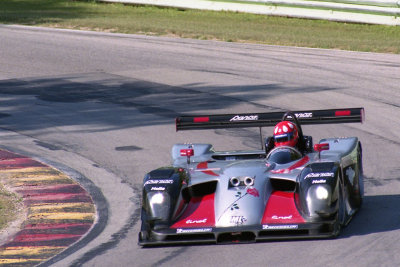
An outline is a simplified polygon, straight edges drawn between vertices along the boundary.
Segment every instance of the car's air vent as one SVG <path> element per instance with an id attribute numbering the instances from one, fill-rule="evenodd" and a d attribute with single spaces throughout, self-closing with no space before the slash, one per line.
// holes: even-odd
<path id="1" fill-rule="evenodd" d="M 193 197 L 198 197 L 214 193 L 216 189 L 217 181 L 210 181 L 212 182 L 207 182 L 194 185 L 187 188 L 189 194 Z"/>
<path id="2" fill-rule="evenodd" d="M 256 235 L 252 232 L 233 232 L 231 233 L 225 233 L 219 234 L 217 239 L 217 243 L 244 243 L 255 242 Z"/>
<path id="3" fill-rule="evenodd" d="M 274 190 L 279 191 L 294 192 L 296 187 L 296 182 L 288 180 L 282 179 L 280 179 L 270 178 L 270 182 Z"/>

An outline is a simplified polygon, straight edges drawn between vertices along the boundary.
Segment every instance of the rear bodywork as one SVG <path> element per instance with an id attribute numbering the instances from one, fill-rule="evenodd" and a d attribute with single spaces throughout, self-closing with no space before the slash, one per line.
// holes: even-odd
<path id="1" fill-rule="evenodd" d="M 311 238 L 324 238 L 337 236 L 361 205 L 363 192 L 362 173 L 362 153 L 361 144 L 357 137 L 324 138 L 318 143 L 323 145 L 324 149 L 310 149 L 305 153 L 299 154 L 288 147 L 251 151 L 235 151 L 215 152 L 211 144 L 175 144 L 172 149 L 172 165 L 151 171 L 145 177 L 143 183 L 141 226 L 139 245 L 152 245 L 207 242 L 214 243 L 249 242 L 276 239 Z M 184 129 L 205 129 L 234 127 L 271 126 L 282 118 L 282 113 L 262 113 L 257 118 L 268 117 L 268 121 L 260 122 L 253 114 L 226 115 L 222 118 L 211 118 L 207 116 L 177 118 L 177 129 L 181 130 L 183 120 L 195 125 Z M 344 122 L 361 122 L 363 117 L 363 109 L 311 111 L 293 113 L 302 124 L 313 124 Z M 290 157 L 285 160 L 279 153 Z M 242 121 L 243 125 L 231 126 Z M 309 114 L 302 120 L 301 114 Z M 308 118 L 315 122 L 304 121 Z M 216 125 L 210 125 L 218 121 Z"/>

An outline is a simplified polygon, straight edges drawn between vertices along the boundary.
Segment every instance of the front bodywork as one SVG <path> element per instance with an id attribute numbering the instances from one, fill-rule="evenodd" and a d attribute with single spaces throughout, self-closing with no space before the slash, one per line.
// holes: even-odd
<path id="1" fill-rule="evenodd" d="M 336 236 L 340 232 L 340 227 L 346 225 L 361 204 L 362 188 L 361 144 L 356 137 L 322 139 L 320 143 L 329 144 L 329 150 L 321 151 L 311 151 L 288 162 L 276 162 L 264 151 L 241 151 L 215 152 L 210 144 L 176 144 L 172 150 L 173 166 L 155 170 L 146 175 L 143 184 L 142 224 L 139 240 L 139 245 L 152 245 L 176 243 L 205 242 L 217 243 L 234 242 L 250 242 L 275 239 L 300 238 L 323 238 Z M 193 155 L 185 152 L 188 148 L 193 150 Z"/>

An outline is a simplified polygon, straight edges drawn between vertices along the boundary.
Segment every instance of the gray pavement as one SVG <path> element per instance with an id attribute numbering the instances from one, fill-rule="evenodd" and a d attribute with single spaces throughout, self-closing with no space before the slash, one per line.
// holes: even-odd
<path id="1" fill-rule="evenodd" d="M 398 170 L 399 148 L 399 106 L 400 55 L 349 52 L 331 50 L 240 44 L 131 35 L 68 31 L 26 27 L 0 26 L 0 145 L 61 163 L 86 176 L 103 192 L 109 206 L 109 221 L 104 231 L 84 248 L 58 262 L 56 266 L 76 265 L 95 266 L 185 266 L 189 262 L 194 266 L 270 265 L 275 266 L 318 265 L 335 266 L 351 265 L 366 266 L 393 266 L 400 261 L 398 239 L 400 235 L 397 206 L 400 189 Z M 136 245 L 139 222 L 140 186 L 144 174 L 151 169 L 168 164 L 171 146 L 177 142 L 212 142 L 217 150 L 237 148 L 259 148 L 257 130 L 231 130 L 175 132 L 174 117 L 178 114 L 244 112 L 286 109 L 307 109 L 349 107 L 366 107 L 366 124 L 310 127 L 304 127 L 305 133 L 314 135 L 314 140 L 328 136 L 358 136 L 363 143 L 366 190 L 365 206 L 338 239 L 266 243 L 232 246 L 185 246 L 142 249 Z"/>

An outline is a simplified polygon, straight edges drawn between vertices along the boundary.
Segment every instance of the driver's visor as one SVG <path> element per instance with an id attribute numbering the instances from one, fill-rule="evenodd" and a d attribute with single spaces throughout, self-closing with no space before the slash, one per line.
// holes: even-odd
<path id="1" fill-rule="evenodd" d="M 291 133 L 287 133 L 273 136 L 276 143 L 286 142 L 292 139 L 293 139 L 293 134 L 294 136 L 293 132 L 289 132 Z"/>

